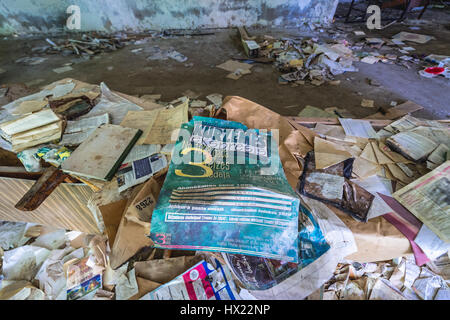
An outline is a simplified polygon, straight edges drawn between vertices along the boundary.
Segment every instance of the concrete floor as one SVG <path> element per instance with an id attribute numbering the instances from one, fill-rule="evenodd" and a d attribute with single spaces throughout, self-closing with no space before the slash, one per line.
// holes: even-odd
<path id="1" fill-rule="evenodd" d="M 27 66 L 15 63 L 18 58 L 32 55 L 31 48 L 45 44 L 45 39 L 0 39 L 0 68 L 7 71 L 0 75 L 0 84 L 17 83 L 26 83 L 38 79 L 44 80 L 31 88 L 36 91 L 39 87 L 57 80 L 68 77 L 97 84 L 103 81 L 112 89 L 132 95 L 153 94 L 162 94 L 162 101 L 170 101 L 182 95 L 184 91 L 189 89 L 201 94 L 199 100 L 212 93 L 220 93 L 224 95 L 238 95 L 254 101 L 285 115 L 297 115 L 307 104 L 321 108 L 332 107 L 345 108 L 357 117 L 364 117 L 376 112 L 371 108 L 364 108 L 360 106 L 362 98 L 375 100 L 375 105 L 381 107 L 389 107 L 391 101 L 403 102 L 410 99 L 426 108 L 413 115 L 431 119 L 446 119 L 450 114 L 450 81 L 442 77 L 429 79 L 418 76 L 416 65 L 409 69 L 399 66 L 380 63 L 372 65 L 356 62 L 359 72 L 344 74 L 336 77 L 342 81 L 339 86 L 325 85 L 318 87 L 310 85 L 291 86 L 278 84 L 277 80 L 280 74 L 272 65 L 256 64 L 252 69 L 252 73 L 238 80 L 226 79 L 227 72 L 214 67 L 234 56 L 244 56 L 235 30 L 215 30 L 215 35 L 192 37 L 178 37 L 166 39 L 155 38 L 142 45 L 130 45 L 118 51 L 100 54 L 93 59 L 72 65 L 74 70 L 61 74 L 51 71 L 73 60 L 76 56 L 49 55 L 38 55 L 49 58 L 44 62 L 34 66 Z M 450 13 L 430 9 L 424 17 L 419 30 L 410 30 L 406 23 L 396 24 L 383 30 L 370 31 L 360 24 L 345 25 L 339 22 L 335 23 L 335 27 L 351 27 L 355 30 L 364 30 L 368 36 L 389 38 L 402 30 L 435 36 L 436 39 L 422 45 L 410 43 L 417 50 L 413 53 L 425 55 L 432 54 L 450 55 Z M 164 49 L 172 47 L 189 58 L 184 64 L 170 59 L 165 61 L 147 61 L 148 52 L 155 44 Z M 267 34 L 275 36 L 300 37 L 315 35 L 326 39 L 327 33 L 300 31 L 296 29 L 275 30 L 251 29 L 252 34 Z M 381 83 L 381 87 L 372 86 L 367 83 L 366 78 L 374 79 Z M 145 48 L 140 52 L 135 54 L 130 51 L 137 48 Z M 391 51 L 382 49 L 381 53 Z M 350 40 L 355 38 L 349 33 Z M 193 66 L 185 66 L 190 62 Z"/>

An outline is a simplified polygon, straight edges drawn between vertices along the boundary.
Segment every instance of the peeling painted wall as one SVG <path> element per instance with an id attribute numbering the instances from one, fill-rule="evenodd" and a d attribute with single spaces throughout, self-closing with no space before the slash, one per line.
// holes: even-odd
<path id="1" fill-rule="evenodd" d="M 106 31 L 110 32 L 127 30 L 136 31 L 171 29 L 216 28 L 245 25 L 284 26 L 298 26 L 305 22 L 327 22 L 331 20 L 335 12 L 338 0 L 0 0 L 0 34 L 60 32 L 66 30 L 65 24 L 68 17 L 66 10 L 69 5 L 78 5 L 81 10 L 81 31 Z"/>

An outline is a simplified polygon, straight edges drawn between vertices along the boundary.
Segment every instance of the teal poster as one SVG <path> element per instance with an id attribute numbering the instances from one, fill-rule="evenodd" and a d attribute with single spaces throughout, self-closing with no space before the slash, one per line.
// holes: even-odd
<path id="1" fill-rule="evenodd" d="M 152 214 L 150 236 L 156 248 L 214 251 L 248 255 L 297 263 L 298 259 L 298 221 L 299 199 L 288 183 L 279 158 L 276 137 L 272 131 L 250 129 L 239 123 L 211 118 L 195 117 L 191 121 L 182 125 L 173 153 L 169 169 L 155 209 Z"/>

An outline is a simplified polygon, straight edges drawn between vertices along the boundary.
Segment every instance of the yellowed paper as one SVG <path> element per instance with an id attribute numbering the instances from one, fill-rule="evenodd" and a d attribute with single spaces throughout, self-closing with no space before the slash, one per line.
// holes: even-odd
<path id="1" fill-rule="evenodd" d="M 23 115 L 38 111 L 42 109 L 49 104 L 48 103 L 48 102 L 44 100 L 45 101 L 37 100 L 32 100 L 28 101 L 24 101 L 16 108 L 10 112 L 14 115 Z"/>
<path id="2" fill-rule="evenodd" d="M 378 162 L 372 147 L 371 143 L 368 143 L 361 153 L 360 157 L 366 160 L 375 164 L 378 164 Z"/>
<path id="3" fill-rule="evenodd" d="M 332 142 L 316 137 L 315 136 L 314 143 L 315 161 L 315 165 L 316 169 L 324 169 L 341 162 L 352 157 L 352 155 L 341 146 Z"/>
<path id="4" fill-rule="evenodd" d="M 175 143 L 172 140 L 172 134 L 173 130 L 179 129 L 183 123 L 188 122 L 188 100 L 187 100 L 181 104 L 181 105 L 171 109 L 166 109 L 160 111 L 154 124 L 151 129 L 147 139 L 145 140 L 144 144 L 166 144 Z"/>
<path id="5" fill-rule="evenodd" d="M 129 111 L 125 117 L 122 121 L 120 125 L 125 127 L 137 129 L 141 129 L 143 133 L 139 139 L 136 144 L 140 145 L 144 144 L 146 139 L 147 139 L 152 128 L 157 118 L 159 113 L 162 109 L 155 109 L 157 110 L 143 111 Z"/>
<path id="6" fill-rule="evenodd" d="M 394 163 L 394 161 L 387 157 L 380 149 L 377 144 L 377 142 L 371 142 L 372 148 L 373 150 L 378 163 L 379 164 L 390 164 Z"/>
<path id="7" fill-rule="evenodd" d="M 403 188 L 393 194 L 394 198 L 398 201 L 410 211 L 430 229 L 439 236 L 440 239 L 446 242 L 450 242 L 450 205 L 448 198 L 450 175 L 450 159 L 443 164 L 431 172 L 420 178 Z"/>
<path id="8" fill-rule="evenodd" d="M 370 176 L 375 175 L 379 170 L 379 166 L 376 164 L 361 157 L 357 158 L 356 158 L 353 164 L 353 173 L 359 177 L 359 178 L 363 179 Z"/>

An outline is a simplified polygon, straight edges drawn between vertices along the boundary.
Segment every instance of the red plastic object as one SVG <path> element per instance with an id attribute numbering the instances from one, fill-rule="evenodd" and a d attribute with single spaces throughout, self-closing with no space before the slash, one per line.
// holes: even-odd
<path id="1" fill-rule="evenodd" d="M 428 67 L 430 68 L 426 68 L 424 71 L 431 74 L 437 75 L 442 74 L 445 70 L 444 68 L 440 67 Z"/>

